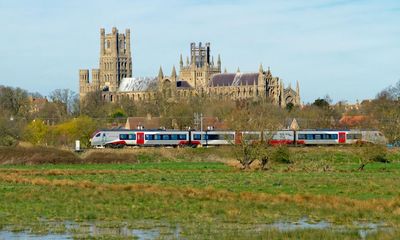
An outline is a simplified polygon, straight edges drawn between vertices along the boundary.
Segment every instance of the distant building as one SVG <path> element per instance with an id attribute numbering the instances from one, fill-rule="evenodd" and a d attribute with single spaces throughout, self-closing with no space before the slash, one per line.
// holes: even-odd
<path id="1" fill-rule="evenodd" d="M 146 117 L 128 117 L 125 125 L 125 129 L 150 129 L 160 129 L 162 126 L 160 117 L 153 117 L 149 115 Z"/>
<path id="2" fill-rule="evenodd" d="M 47 98 L 43 98 L 29 97 L 30 107 L 29 113 L 36 113 L 42 110 L 48 102 Z"/>
<path id="3" fill-rule="evenodd" d="M 81 100 L 90 92 L 102 90 L 104 100 L 113 102 L 122 101 L 153 101 L 158 93 L 167 98 L 176 99 L 182 99 L 192 96 L 199 96 L 222 99 L 241 100 L 267 98 L 277 105 L 284 107 L 289 104 L 300 105 L 300 96 L 299 83 L 296 84 L 296 89 L 292 89 L 290 85 L 285 88 L 282 80 L 278 77 L 274 77 L 269 68 L 264 70 L 261 63 L 257 72 L 243 73 L 239 70 L 235 73 L 221 72 L 221 59 L 219 55 L 216 64 L 211 53 L 210 43 L 202 44 L 190 43 L 190 57 L 186 58 L 185 65 L 181 54 L 178 75 L 174 66 L 170 76 L 165 76 L 161 67 L 157 77 L 143 78 L 132 77 L 132 64 L 129 28 L 121 35 L 114 26 L 111 34 L 106 34 L 104 29 L 100 29 L 100 69 L 92 69 L 92 81 L 89 77 L 89 70 L 83 69 L 79 71 L 80 94 Z"/>

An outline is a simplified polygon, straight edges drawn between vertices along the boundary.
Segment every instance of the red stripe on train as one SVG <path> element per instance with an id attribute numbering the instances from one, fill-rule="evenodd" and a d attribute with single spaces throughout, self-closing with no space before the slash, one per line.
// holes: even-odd
<path id="1" fill-rule="evenodd" d="M 267 142 L 271 145 L 286 145 L 293 144 L 293 140 L 270 140 Z"/>

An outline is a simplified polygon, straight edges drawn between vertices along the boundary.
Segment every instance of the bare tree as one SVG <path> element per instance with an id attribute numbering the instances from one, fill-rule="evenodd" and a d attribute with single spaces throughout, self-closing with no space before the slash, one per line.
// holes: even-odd
<path id="1" fill-rule="evenodd" d="M 243 102 L 243 104 L 238 104 L 239 108 L 232 113 L 229 124 L 231 128 L 236 130 L 238 133 L 245 130 L 253 131 L 242 134 L 242 138 L 236 146 L 236 155 L 238 160 L 242 166 L 242 169 L 248 169 L 255 160 L 259 160 L 261 164 L 261 169 L 267 169 L 273 150 L 266 144 L 273 134 L 273 132 L 283 127 L 283 123 L 285 116 L 285 110 L 275 105 L 265 102 L 254 101 L 256 102 Z M 258 133 L 262 133 L 261 139 L 265 142 L 255 141 L 253 136 Z"/>
<path id="2" fill-rule="evenodd" d="M 73 91 L 69 89 L 57 89 L 53 91 L 52 91 L 49 96 L 50 100 L 54 103 L 56 103 L 63 107 L 66 113 L 71 115 L 75 113 L 79 112 L 78 106 L 78 95 Z"/>
<path id="3" fill-rule="evenodd" d="M 8 115 L 17 116 L 25 116 L 29 111 L 29 102 L 28 95 L 27 91 L 24 90 L 20 88 L 16 88 L 0 86 L 0 108 L 4 111 L 2 112 L 7 112 L 10 114 Z"/>

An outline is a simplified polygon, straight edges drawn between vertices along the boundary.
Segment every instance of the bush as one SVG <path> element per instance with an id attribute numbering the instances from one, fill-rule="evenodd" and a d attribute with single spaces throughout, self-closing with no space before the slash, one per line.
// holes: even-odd
<path id="1" fill-rule="evenodd" d="M 19 142 L 16 139 L 9 135 L 4 135 L 6 136 L 1 136 L 0 139 L 0 146 L 14 146 Z"/>
<path id="2" fill-rule="evenodd" d="M 271 158 L 272 161 L 280 163 L 289 164 L 293 163 L 291 159 L 290 161 L 290 152 L 288 147 L 284 145 L 279 145 L 281 146 L 274 147 L 272 148 L 273 150 Z"/>
<path id="3" fill-rule="evenodd" d="M 364 144 L 366 145 L 360 145 L 360 149 L 359 153 L 360 159 L 360 165 L 358 169 L 358 170 L 362 171 L 367 164 L 373 162 L 379 162 L 386 163 L 390 161 L 387 158 L 387 150 L 386 146 L 382 145 Z"/>
<path id="4" fill-rule="evenodd" d="M 48 126 L 40 119 L 35 119 L 25 127 L 24 139 L 29 142 L 33 144 L 43 144 L 47 143 L 46 134 L 47 136 L 48 130 Z"/>
<path id="5" fill-rule="evenodd" d="M 80 117 L 72 119 L 63 123 L 54 126 L 51 130 L 52 137 L 57 144 L 66 145 L 66 146 L 74 144 L 75 140 L 81 140 L 81 147 L 89 147 L 90 143 L 91 134 L 96 130 L 97 126 L 93 119 L 86 116 L 80 116 Z"/>

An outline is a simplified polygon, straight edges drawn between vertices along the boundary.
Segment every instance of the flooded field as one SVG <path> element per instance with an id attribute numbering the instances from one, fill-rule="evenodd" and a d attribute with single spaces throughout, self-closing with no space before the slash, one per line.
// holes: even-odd
<path id="1" fill-rule="evenodd" d="M 152 240 L 155 239 L 182 239 L 201 238 L 202 234 L 187 236 L 184 229 L 181 225 L 171 225 L 160 222 L 154 222 L 148 221 L 135 224 L 122 223 L 94 222 L 79 223 L 71 221 L 65 221 L 63 222 L 41 222 L 50 232 L 35 233 L 30 230 L 12 231 L 6 228 L 0 231 L 0 239 L 16 239 L 37 240 L 42 239 L 47 240 L 59 240 L 90 237 L 97 238 L 118 237 L 126 239 Z M 224 232 L 231 232 L 239 229 L 244 232 L 249 236 L 262 236 L 265 232 L 276 231 L 281 233 L 294 232 L 300 232 L 306 230 L 320 230 L 333 233 L 337 232 L 354 235 L 359 239 L 367 239 L 371 236 L 373 236 L 379 232 L 389 233 L 394 231 L 394 228 L 388 226 L 383 223 L 355 223 L 351 226 L 335 225 L 325 221 L 312 222 L 306 218 L 302 218 L 295 222 L 288 222 L 280 221 L 268 224 L 259 224 L 253 225 L 239 224 L 221 224 L 218 229 L 212 231 L 218 231 L 218 235 Z"/>
<path id="2" fill-rule="evenodd" d="M 326 148 L 294 149 L 293 163 L 272 163 L 267 171 L 256 170 L 242 171 L 229 161 L 211 161 L 218 152 L 213 149 L 180 149 L 178 158 L 174 149 L 163 149 L 156 155 L 141 155 L 140 162 L 103 164 L 96 163 L 15 165 L 5 164 L 0 166 L 0 239 L 80 239 L 84 238 L 107 239 L 276 239 L 400 239 L 400 190 L 394 186 L 400 185 L 400 171 L 399 156 L 397 152 L 390 154 L 390 162 L 368 164 L 362 172 L 357 170 L 359 161 L 349 148 Z M 197 150 L 206 161 L 191 161 Z M 110 159 L 117 151 L 106 151 Z M 124 156 L 131 153 L 124 149 Z M 156 156 L 164 161 L 155 161 Z"/>

